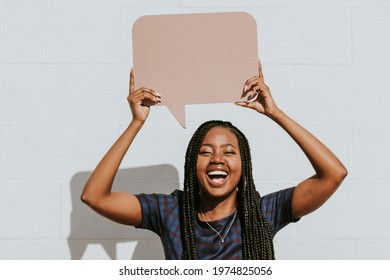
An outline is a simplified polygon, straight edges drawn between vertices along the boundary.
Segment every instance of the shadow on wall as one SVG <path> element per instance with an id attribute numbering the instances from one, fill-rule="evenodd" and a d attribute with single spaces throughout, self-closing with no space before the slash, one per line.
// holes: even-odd
<path id="1" fill-rule="evenodd" d="M 88 246 L 98 244 L 102 246 L 111 259 L 118 259 L 117 247 L 119 243 L 128 242 L 135 242 L 136 244 L 132 258 L 144 260 L 151 259 L 165 259 L 162 246 L 159 237 L 151 231 L 136 228 L 118 224 L 103 217 L 98 214 L 81 202 L 80 197 L 82 190 L 92 171 L 87 172 L 81 172 L 74 175 L 71 181 L 71 195 L 72 205 L 70 234 L 68 238 L 68 244 L 71 255 L 71 259 L 75 260 L 82 258 Z M 116 176 L 113 189 L 114 191 L 129 192 L 134 194 L 145 193 L 159 193 L 170 194 L 175 189 L 179 188 L 178 170 L 173 165 L 156 165 L 143 167 L 126 169 L 120 169 Z"/>

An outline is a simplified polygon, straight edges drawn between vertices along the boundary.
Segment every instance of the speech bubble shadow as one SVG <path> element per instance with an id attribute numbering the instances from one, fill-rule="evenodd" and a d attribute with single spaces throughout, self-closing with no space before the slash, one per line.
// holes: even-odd
<path id="1" fill-rule="evenodd" d="M 231 103 L 242 99 L 244 81 L 258 74 L 258 54 L 256 20 L 249 14 L 244 12 L 230 12 L 226 13 L 207 13 L 142 16 L 133 25 L 132 33 L 133 39 L 133 64 L 135 76 L 135 88 L 144 87 L 153 89 L 162 95 L 162 105 L 166 105 L 179 123 L 185 128 L 185 104 Z M 243 99 L 254 97 L 249 95 Z"/>

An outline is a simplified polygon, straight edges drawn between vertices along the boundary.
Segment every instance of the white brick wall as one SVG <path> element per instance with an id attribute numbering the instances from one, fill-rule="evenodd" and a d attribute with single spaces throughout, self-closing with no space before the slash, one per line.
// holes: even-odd
<path id="1" fill-rule="evenodd" d="M 130 112 L 126 100 L 129 70 L 132 64 L 131 35 L 132 23 L 141 15 L 231 11 L 247 11 L 255 17 L 258 25 L 259 54 L 264 66 L 265 77 L 279 106 L 326 143 L 344 162 L 350 173 L 340 190 L 319 210 L 281 231 L 275 241 L 278 259 L 390 259 L 390 224 L 388 220 L 390 188 L 390 117 L 387 109 L 389 102 L 390 76 L 390 2 L 385 0 L 337 0 L 330 1 L 244 0 L 240 1 L 172 0 L 168 1 L 114 0 L 49 1 L 45 0 L 0 0 L 0 259 L 139 259 L 164 258 L 161 246 L 155 234 L 115 224 L 97 215 L 78 200 L 84 183 L 97 163 L 129 122 Z M 165 107 L 153 108 L 150 118 L 126 157 L 116 180 L 118 190 L 140 192 L 168 192 L 182 184 L 184 156 L 187 143 L 196 127 L 207 119 L 224 119 L 232 121 L 246 133 L 252 146 L 256 181 L 262 194 L 293 185 L 312 174 L 312 168 L 294 142 L 271 121 L 241 108 L 228 104 L 187 106 L 187 130 L 182 129 Z"/>

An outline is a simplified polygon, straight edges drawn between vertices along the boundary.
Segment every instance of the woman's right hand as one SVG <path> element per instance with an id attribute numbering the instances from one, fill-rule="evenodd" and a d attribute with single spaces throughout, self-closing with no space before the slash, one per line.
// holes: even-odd
<path id="1" fill-rule="evenodd" d="M 133 68 L 130 73 L 129 94 L 127 98 L 130 106 L 131 112 L 133 117 L 133 121 L 145 122 L 148 116 L 150 111 L 150 107 L 157 104 L 161 102 L 161 95 L 154 91 L 148 88 L 142 87 L 136 90 L 135 91 L 134 84 L 134 73 Z"/>
<path id="2" fill-rule="evenodd" d="M 274 115 L 279 113 L 280 111 L 275 103 L 270 91 L 269 87 L 265 84 L 264 80 L 264 76 L 262 70 L 262 66 L 259 60 L 258 63 L 258 75 L 251 78 L 246 81 L 245 86 L 246 91 L 251 91 L 257 94 L 257 98 L 253 101 L 249 102 L 242 101 L 236 102 L 236 105 L 253 109 L 260 113 L 268 116 L 269 117 L 273 118 Z"/>

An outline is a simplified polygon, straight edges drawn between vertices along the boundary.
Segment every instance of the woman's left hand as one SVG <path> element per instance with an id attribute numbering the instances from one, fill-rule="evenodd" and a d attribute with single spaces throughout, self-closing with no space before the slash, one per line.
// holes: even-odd
<path id="1" fill-rule="evenodd" d="M 315 170 L 315 174 L 307 179 L 299 183 L 295 188 L 291 204 L 291 210 L 294 218 L 299 218 L 316 210 L 327 201 L 337 189 L 348 173 L 347 169 L 343 165 L 339 159 L 322 143 L 318 139 L 296 122 L 280 110 L 276 105 L 273 99 L 269 87 L 265 84 L 260 61 L 259 64 L 259 75 L 251 78 L 245 83 L 244 96 L 251 94 L 257 94 L 255 100 L 248 102 L 242 101 L 236 102 L 237 105 L 250 108 L 271 118 L 287 132 L 302 150 Z"/>
<path id="2" fill-rule="evenodd" d="M 239 101 L 235 103 L 236 105 L 253 109 L 260 113 L 264 114 L 271 117 L 280 110 L 276 105 L 272 97 L 269 87 L 265 84 L 263 75 L 262 70 L 262 66 L 259 60 L 258 64 L 258 68 L 259 74 L 247 80 L 245 84 L 244 89 L 243 95 L 247 95 L 250 92 L 257 95 L 256 99 L 250 102 L 246 101 Z"/>

